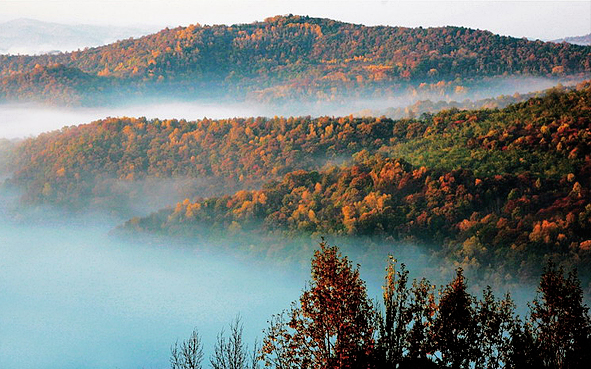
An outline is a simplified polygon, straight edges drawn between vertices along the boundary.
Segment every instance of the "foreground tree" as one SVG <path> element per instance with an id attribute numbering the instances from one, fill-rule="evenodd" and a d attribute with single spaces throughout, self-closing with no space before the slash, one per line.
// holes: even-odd
<path id="1" fill-rule="evenodd" d="M 477 302 L 475 316 L 477 329 L 476 336 L 476 343 L 477 355 L 475 359 L 475 368 L 497 369 L 506 367 L 509 360 L 509 354 L 511 346 L 511 332 L 514 325 L 514 312 L 515 306 L 508 293 L 503 300 L 496 299 L 490 286 L 483 291 L 483 296 L 482 300 Z"/>
<path id="2" fill-rule="evenodd" d="M 410 321 L 412 320 L 412 313 L 410 309 L 410 290 L 408 286 L 408 272 L 402 263 L 398 269 L 396 260 L 390 255 L 386 272 L 383 296 L 384 311 L 379 314 L 379 338 L 377 342 L 377 348 L 378 354 L 388 367 L 396 368 L 403 360 L 404 356 L 408 350 L 409 328 Z"/>
<path id="3" fill-rule="evenodd" d="M 583 302 L 583 292 L 576 272 L 570 272 L 565 279 L 563 268 L 557 269 L 555 264 L 548 262 L 540 281 L 537 295 L 530 306 L 531 311 L 530 320 L 533 336 L 544 366 L 550 368 L 579 368 L 589 364 L 591 345 L 591 320 L 589 316 L 589 309 Z"/>
<path id="4" fill-rule="evenodd" d="M 543 367 L 540 356 L 540 352 L 536 346 L 530 324 L 527 322 L 523 323 L 519 318 L 515 319 L 510 332 L 510 346 L 506 356 L 507 362 L 505 366 L 506 368 L 519 369 L 535 369 Z"/>
<path id="5" fill-rule="evenodd" d="M 179 344 L 178 340 L 171 348 L 171 354 L 170 361 L 172 369 L 202 369 L 203 353 L 203 348 L 201 339 L 196 329 L 194 329 L 188 339 L 183 341 Z"/>
<path id="6" fill-rule="evenodd" d="M 323 241 L 320 245 L 320 249 L 315 252 L 312 262 L 312 280 L 300 298 L 299 304 L 294 303 L 289 311 L 285 320 L 275 318 L 266 332 L 262 353 L 267 366 L 281 364 L 283 368 L 360 368 L 369 366 L 374 345 L 373 330 L 374 311 L 367 297 L 365 284 L 360 278 L 358 268 L 353 268 L 348 258 L 341 255 L 337 247 L 328 245 Z"/>
<path id="7" fill-rule="evenodd" d="M 423 278 L 420 281 L 414 280 L 411 292 L 412 294 L 410 308 L 412 318 L 408 338 L 408 354 L 406 360 L 409 366 L 430 367 L 431 361 L 429 358 L 433 351 L 432 330 L 437 307 L 435 296 L 435 286 L 430 283 L 427 279 Z"/>
<path id="8" fill-rule="evenodd" d="M 243 339 L 243 326 L 239 316 L 230 325 L 230 330 L 229 337 L 226 338 L 224 329 L 218 334 L 217 341 L 214 348 L 214 352 L 210 360 L 211 365 L 213 369 L 254 369 L 258 368 L 258 357 L 257 359 L 258 346 L 255 341 L 252 355 L 249 355 L 249 350 Z"/>
<path id="9" fill-rule="evenodd" d="M 475 346 L 476 338 L 475 312 L 473 306 L 474 298 L 467 292 L 467 288 L 463 274 L 463 270 L 460 267 L 457 271 L 456 278 L 449 284 L 445 288 L 442 292 L 439 304 L 437 315 L 433 323 L 433 334 L 434 344 L 437 350 L 440 354 L 440 364 L 453 368 L 469 368 L 471 362 L 474 362 L 476 357 L 476 350 Z"/>

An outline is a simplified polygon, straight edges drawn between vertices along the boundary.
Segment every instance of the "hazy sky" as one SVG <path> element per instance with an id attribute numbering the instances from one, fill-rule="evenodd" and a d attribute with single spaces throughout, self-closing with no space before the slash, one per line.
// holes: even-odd
<path id="1" fill-rule="evenodd" d="M 327 17 L 344 21 L 369 25 L 432 26 L 457 25 L 490 30 L 496 33 L 528 38 L 551 39 L 591 33 L 591 1 L 408 1 L 386 0 L 315 0 L 311 1 L 291 0 L 0 0 L 0 22 L 18 18 L 30 18 L 48 21 L 76 23 L 144 25 L 157 29 L 167 26 L 187 25 L 195 23 L 208 24 L 223 24 L 246 23 L 279 14 L 294 14 Z"/>

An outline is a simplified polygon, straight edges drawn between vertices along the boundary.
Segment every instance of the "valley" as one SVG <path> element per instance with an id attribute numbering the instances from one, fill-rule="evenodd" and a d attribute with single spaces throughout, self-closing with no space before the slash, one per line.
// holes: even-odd
<path id="1" fill-rule="evenodd" d="M 591 320 L 587 306 L 591 288 L 591 46 L 530 40 L 461 26 L 411 27 L 393 25 L 369 26 L 320 17 L 288 14 L 249 23 L 181 26 L 74 51 L 0 56 L 0 292 L 0 368 L 202 368 L 335 368 L 422 367 L 445 368 L 577 368 L 589 358 L 584 348 L 591 342 Z M 187 363 L 199 356 L 199 346 L 204 351 L 198 365 Z M 242 357 L 240 366 L 222 363 Z M 239 355 L 223 359 L 231 348 Z"/>

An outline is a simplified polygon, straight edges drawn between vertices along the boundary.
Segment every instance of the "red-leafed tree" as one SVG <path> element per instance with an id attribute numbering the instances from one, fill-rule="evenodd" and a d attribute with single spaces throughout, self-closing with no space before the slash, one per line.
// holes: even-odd
<path id="1" fill-rule="evenodd" d="M 360 278 L 358 268 L 354 268 L 348 258 L 341 255 L 337 247 L 322 242 L 312 261 L 312 280 L 300 298 L 299 303 L 294 303 L 285 320 L 275 319 L 266 333 L 262 352 L 266 365 L 287 368 L 358 368 L 368 367 L 374 344 L 373 309 L 367 297 L 365 284 Z"/>

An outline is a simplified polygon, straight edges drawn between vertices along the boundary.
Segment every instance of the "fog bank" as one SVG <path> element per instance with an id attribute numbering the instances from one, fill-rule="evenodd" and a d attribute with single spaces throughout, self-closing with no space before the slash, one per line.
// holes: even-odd
<path id="1" fill-rule="evenodd" d="M 251 343 L 261 332 L 270 316 L 284 308 L 297 296 L 304 283 L 304 275 L 271 266 L 253 268 L 249 262 L 213 250 L 181 248 L 171 244 L 136 244 L 116 240 L 106 235 L 111 226 L 90 221 L 68 224 L 55 221 L 51 224 L 15 223 L 2 217 L 0 224 L 0 365 L 3 369 L 37 368 L 168 368 L 169 347 L 178 339 L 185 339 L 196 326 L 202 335 L 207 354 L 212 349 L 217 333 L 239 313 L 243 316 L 247 341 Z"/>
<path id="2" fill-rule="evenodd" d="M 211 354 L 217 333 L 240 313 L 245 327 L 245 339 L 251 346 L 256 336 L 260 338 L 269 318 L 290 306 L 290 302 L 297 300 L 310 277 L 310 260 L 320 240 L 313 237 L 287 241 L 287 247 L 277 246 L 272 239 L 242 238 L 207 244 L 191 241 L 144 236 L 131 241 L 109 236 L 109 231 L 122 220 L 97 213 L 70 215 L 37 208 L 33 214 L 7 208 L 8 198 L 2 198 L 0 204 L 0 358 L 0 367 L 4 369 L 39 368 L 168 368 L 170 344 L 188 337 L 194 326 L 202 334 L 206 358 Z M 436 285 L 448 283 L 453 275 L 453 267 L 432 257 L 421 248 L 389 243 L 377 244 L 367 240 L 329 237 L 329 244 L 338 244 L 354 265 L 360 264 L 361 276 L 367 283 L 369 297 L 379 301 L 388 252 L 407 265 L 412 278 L 428 277 Z M 534 287 L 526 287 L 517 297 L 523 311 L 526 301 L 533 297 Z M 468 278 L 468 284 L 474 286 L 477 282 Z"/>
<path id="3" fill-rule="evenodd" d="M 146 97 L 143 102 L 135 100 L 121 101 L 117 105 L 96 107 L 65 107 L 51 106 L 28 103 L 8 103 L 0 104 L 0 138 L 18 138 L 37 135 L 43 132 L 59 129 L 65 126 L 78 125 L 109 117 L 144 117 L 148 118 L 197 120 L 206 117 L 212 119 L 220 119 L 237 117 L 278 116 L 343 116 L 367 110 L 378 111 L 382 109 L 405 107 L 424 100 L 439 101 L 452 101 L 475 100 L 515 94 L 539 91 L 553 87 L 557 84 L 574 85 L 585 77 L 566 77 L 562 79 L 535 77 L 496 77 L 485 80 L 469 83 L 459 92 L 454 92 L 454 84 L 442 88 L 434 86 L 428 87 L 410 86 L 385 95 L 376 90 L 373 94 L 365 94 L 361 97 L 351 97 L 328 101 L 286 101 L 275 104 L 267 104 L 255 101 L 203 100 L 190 101 L 172 96 L 166 97 Z"/>

